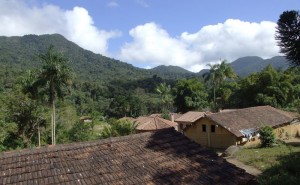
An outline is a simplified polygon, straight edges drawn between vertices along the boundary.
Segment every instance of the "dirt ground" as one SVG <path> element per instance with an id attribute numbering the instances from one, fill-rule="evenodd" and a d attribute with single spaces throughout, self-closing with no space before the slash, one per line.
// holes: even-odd
<path id="1" fill-rule="evenodd" d="M 237 160 L 236 158 L 232 157 L 225 157 L 224 159 L 228 160 L 226 161 L 228 162 L 235 165 L 236 166 L 243 169 L 248 173 L 253 175 L 256 176 L 260 175 L 263 172 L 261 171 L 260 170 L 256 168 L 245 164 Z"/>

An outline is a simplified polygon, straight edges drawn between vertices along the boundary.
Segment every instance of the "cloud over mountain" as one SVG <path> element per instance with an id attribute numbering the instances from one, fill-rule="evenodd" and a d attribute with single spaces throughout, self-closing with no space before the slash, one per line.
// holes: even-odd
<path id="1" fill-rule="evenodd" d="M 120 56 L 124 61 L 146 63 L 153 66 L 158 65 L 177 65 L 195 72 L 203 68 L 206 64 L 218 62 L 221 59 L 226 59 L 230 61 L 234 60 L 240 57 L 253 55 L 265 58 L 271 57 L 279 54 L 279 49 L 274 38 L 276 24 L 268 21 L 263 21 L 259 23 L 252 23 L 234 19 L 229 19 L 222 23 L 205 26 L 195 33 L 189 33 L 185 32 L 177 37 L 172 37 L 159 25 L 153 22 L 138 26 L 130 30 L 129 34 L 133 38 L 132 42 L 127 43 L 122 47 Z"/>

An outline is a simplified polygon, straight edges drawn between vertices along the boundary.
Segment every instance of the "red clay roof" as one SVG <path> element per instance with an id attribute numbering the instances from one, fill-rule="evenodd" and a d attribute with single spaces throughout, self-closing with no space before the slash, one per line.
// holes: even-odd
<path id="1" fill-rule="evenodd" d="M 186 113 L 179 117 L 180 118 L 175 119 L 176 122 L 179 122 L 192 123 L 205 116 L 207 114 L 204 112 L 190 111 Z"/>
<path id="2" fill-rule="evenodd" d="M 127 136 L 112 138 L 91 142 L 78 143 L 31 149 L 0 154 L 0 184 L 86 184 L 90 185 L 95 184 L 228 184 L 232 185 L 237 184 L 250 184 L 254 178 L 243 170 L 236 167 L 214 153 L 193 142 L 183 135 L 177 132 L 173 129 L 167 129 L 155 132 L 149 132 Z"/>
<path id="3" fill-rule="evenodd" d="M 222 126 L 229 131 L 238 137 L 244 136 L 240 131 L 247 129 L 257 129 L 263 125 L 268 125 L 273 127 L 279 125 L 290 122 L 297 116 L 294 114 L 277 109 L 270 106 L 256 106 L 258 107 L 253 107 L 241 109 L 238 109 L 234 111 L 215 113 L 206 116 L 210 119 Z"/>
<path id="4" fill-rule="evenodd" d="M 136 130 L 143 131 L 151 131 L 155 130 L 169 128 L 177 126 L 175 125 L 177 124 L 173 122 L 159 117 L 157 116 L 146 116 L 142 117 L 138 117 L 136 120 L 137 124 L 138 122 L 138 127 L 137 125 Z"/>

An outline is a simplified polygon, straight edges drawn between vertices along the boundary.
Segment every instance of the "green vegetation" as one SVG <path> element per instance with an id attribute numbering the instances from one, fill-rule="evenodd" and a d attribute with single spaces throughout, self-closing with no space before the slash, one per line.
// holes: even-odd
<path id="1" fill-rule="evenodd" d="M 259 130 L 260 137 L 261 141 L 261 146 L 264 147 L 271 147 L 275 142 L 275 135 L 273 131 L 273 128 L 269 126 L 262 126 Z"/>
<path id="2" fill-rule="evenodd" d="M 123 136 L 135 133 L 135 129 L 137 125 L 135 122 L 133 122 L 126 120 L 121 120 L 123 121 L 118 120 L 110 119 L 108 125 L 104 126 L 104 128 L 100 135 L 100 138 L 106 138 L 119 136 Z"/>
<path id="3" fill-rule="evenodd" d="M 190 110 L 201 110 L 207 107 L 208 106 L 207 97 L 208 96 L 204 85 L 201 81 L 195 78 L 191 79 L 187 79 L 179 80 L 175 86 L 174 95 L 174 104 L 176 107 L 178 112 L 186 112 Z"/>
<path id="4" fill-rule="evenodd" d="M 214 107 L 212 108 L 215 110 L 217 110 L 222 107 L 217 106 L 216 95 L 216 89 L 220 89 L 220 86 L 224 85 L 225 80 L 228 79 L 233 79 L 237 76 L 236 75 L 232 67 L 232 66 L 227 63 L 226 64 L 226 60 L 222 60 L 224 61 L 221 61 L 221 64 L 209 65 L 210 69 L 208 73 L 204 74 L 204 80 L 207 82 L 209 82 L 209 84 L 213 90 L 213 103 Z M 224 92 L 221 94 L 225 94 L 228 92 Z"/>
<path id="5" fill-rule="evenodd" d="M 162 83 L 157 86 L 156 91 L 159 95 L 161 99 L 161 108 L 163 112 L 170 112 L 172 107 L 173 101 L 173 97 L 171 93 L 171 86 L 166 84 L 167 83 Z"/>
<path id="6" fill-rule="evenodd" d="M 159 66 L 151 70 L 140 69 L 128 64 L 87 51 L 68 41 L 59 34 L 41 36 L 29 35 L 21 37 L 0 37 L 0 125 L 2 129 L 0 133 L 0 150 L 7 150 L 28 147 L 41 146 L 53 143 L 66 143 L 76 141 L 82 141 L 129 134 L 133 132 L 134 124 L 113 121 L 109 118 L 117 119 L 126 116 L 136 117 L 156 113 L 163 113 L 165 117 L 171 112 L 184 112 L 192 110 L 204 111 L 208 110 L 213 111 L 220 109 L 241 108 L 260 105 L 269 105 L 291 111 L 299 111 L 300 73 L 297 67 L 280 70 L 269 65 L 262 70 L 245 77 L 237 77 L 233 69 L 235 64 L 230 65 L 223 61 L 219 64 L 211 65 L 210 71 L 205 75 L 205 79 L 198 73 L 192 73 L 176 66 Z M 93 117 L 91 122 L 83 122 L 79 120 L 83 116 Z M 274 57 L 276 65 L 282 64 L 282 57 Z M 259 65 L 254 62 L 253 66 L 263 68 L 266 64 Z M 252 63 L 248 56 L 247 63 Z M 55 51 L 50 46 L 54 45 Z"/>
<path id="7" fill-rule="evenodd" d="M 293 65 L 298 66 L 300 65 L 300 36 L 299 38 L 300 32 L 300 15 L 299 11 L 291 10 L 293 11 L 286 11 L 281 14 L 279 19 L 277 22 L 277 30 L 275 39 L 279 41 L 278 44 L 280 47 L 281 54 L 282 53 L 286 55 L 286 57 Z"/>
<path id="8" fill-rule="evenodd" d="M 52 109 L 51 113 L 51 117 L 52 145 L 56 143 L 55 135 L 56 135 L 55 131 L 56 127 L 56 111 L 55 107 L 56 103 L 55 103 L 57 98 L 62 99 L 64 95 L 63 88 L 70 85 L 71 78 L 71 74 L 70 69 L 67 64 L 67 60 L 62 55 L 58 53 L 53 50 L 53 46 L 50 46 L 46 54 L 40 54 L 39 57 L 43 61 L 43 65 L 40 71 L 38 71 L 37 78 L 33 83 L 32 88 L 34 88 L 41 89 L 39 93 L 48 97 L 48 101 Z M 34 89 L 33 92 L 37 91 Z"/>
<path id="9" fill-rule="evenodd" d="M 280 185 L 285 184 L 296 184 L 300 182 L 300 175 L 299 171 L 300 167 L 300 147 L 288 146 L 284 144 L 280 144 L 274 147 L 268 148 L 261 148 L 243 149 L 238 151 L 235 155 L 237 159 L 247 164 L 255 167 L 263 171 L 263 173 L 258 179 L 260 184 L 276 184 Z"/>

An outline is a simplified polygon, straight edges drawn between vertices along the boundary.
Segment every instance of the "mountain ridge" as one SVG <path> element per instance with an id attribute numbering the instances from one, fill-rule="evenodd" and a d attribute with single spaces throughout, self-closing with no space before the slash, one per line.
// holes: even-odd
<path id="1" fill-rule="evenodd" d="M 245 77 L 253 73 L 259 72 L 269 65 L 272 65 L 275 69 L 280 70 L 286 70 L 289 66 L 288 60 L 285 57 L 281 56 L 277 56 L 266 59 L 256 56 L 245 56 L 247 57 L 242 57 L 230 63 L 229 63 L 233 68 L 235 72 L 238 76 Z M 201 76 L 210 71 L 208 70 L 210 69 L 203 69 L 197 73 Z"/>
<path id="2" fill-rule="evenodd" d="M 194 73 L 177 66 L 167 66 L 161 65 L 148 70 L 136 67 L 130 64 L 114 59 L 83 49 L 73 42 L 69 41 L 61 35 L 57 34 L 48 34 L 46 35 L 34 35 L 16 36 L 10 37 L 0 36 L 0 66 L 21 71 L 37 67 L 41 64 L 37 54 L 46 52 L 49 46 L 53 45 L 56 50 L 62 53 L 65 57 L 69 59 L 72 67 L 79 78 L 91 81 L 111 82 L 117 79 L 122 81 L 133 80 L 137 80 L 145 78 L 150 78 L 155 75 L 166 79 L 176 80 L 183 78 L 200 77 L 209 70 L 205 69 L 197 73 Z M 276 68 L 286 69 L 288 66 L 287 60 L 283 57 L 279 56 L 268 59 L 263 59 L 259 57 L 249 56 L 251 57 L 243 57 L 236 60 L 231 63 L 237 74 L 241 76 L 246 76 L 250 74 L 261 70 L 270 64 Z"/>

